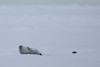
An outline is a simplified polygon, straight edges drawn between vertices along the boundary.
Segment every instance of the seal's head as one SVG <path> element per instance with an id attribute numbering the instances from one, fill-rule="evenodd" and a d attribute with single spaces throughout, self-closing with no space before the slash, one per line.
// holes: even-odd
<path id="1" fill-rule="evenodd" d="M 19 49 L 22 49 L 23 46 L 21 45 L 20 44 Z"/>

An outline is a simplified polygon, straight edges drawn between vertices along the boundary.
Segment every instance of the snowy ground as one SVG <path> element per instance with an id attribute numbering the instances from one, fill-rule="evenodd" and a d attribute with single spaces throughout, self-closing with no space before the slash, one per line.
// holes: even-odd
<path id="1" fill-rule="evenodd" d="M 71 6 L 0 6 L 0 66 L 3 67 L 100 67 L 100 6 L 81 6 L 73 5 Z M 19 53 L 18 46 L 20 45 L 28 46 L 30 47 L 37 48 L 43 55 L 44 56 L 32 55 L 20 55 Z M 78 52 L 77 54 L 72 54 L 72 50 L 73 52 L 74 50 Z"/>

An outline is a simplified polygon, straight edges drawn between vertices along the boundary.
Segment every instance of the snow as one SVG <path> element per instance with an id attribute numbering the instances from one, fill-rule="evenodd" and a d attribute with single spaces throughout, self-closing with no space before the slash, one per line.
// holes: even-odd
<path id="1" fill-rule="evenodd" d="M 77 5 L 63 6 L 53 6 L 55 5 L 48 6 L 44 6 L 41 5 L 37 6 L 0 6 L 0 50 L 1 54 L 0 55 L 0 66 L 5 67 L 99 67 L 100 65 L 100 20 L 100 6 L 81 6 Z M 32 55 L 22 55 L 19 53 L 18 46 L 20 45 L 28 46 L 30 47 L 38 49 L 43 55 L 44 56 Z M 73 51 L 77 51 L 77 54 L 72 54 Z"/>

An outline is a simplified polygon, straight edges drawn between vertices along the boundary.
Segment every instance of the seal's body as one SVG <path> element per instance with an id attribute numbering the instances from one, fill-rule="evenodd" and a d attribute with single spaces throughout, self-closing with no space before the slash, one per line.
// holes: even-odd
<path id="1" fill-rule="evenodd" d="M 36 49 L 35 49 L 25 46 L 20 45 L 19 48 L 20 55 L 21 54 L 32 54 L 43 55 Z"/>

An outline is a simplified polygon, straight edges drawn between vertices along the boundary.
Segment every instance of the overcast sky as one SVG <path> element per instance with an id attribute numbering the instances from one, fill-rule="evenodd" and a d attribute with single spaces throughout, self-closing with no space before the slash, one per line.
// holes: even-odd
<path id="1" fill-rule="evenodd" d="M 100 0 L 0 0 L 0 5 L 52 5 L 50 4 L 57 5 L 65 5 L 74 4 L 87 5 L 87 4 L 90 5 L 99 5 L 100 4 Z"/>

